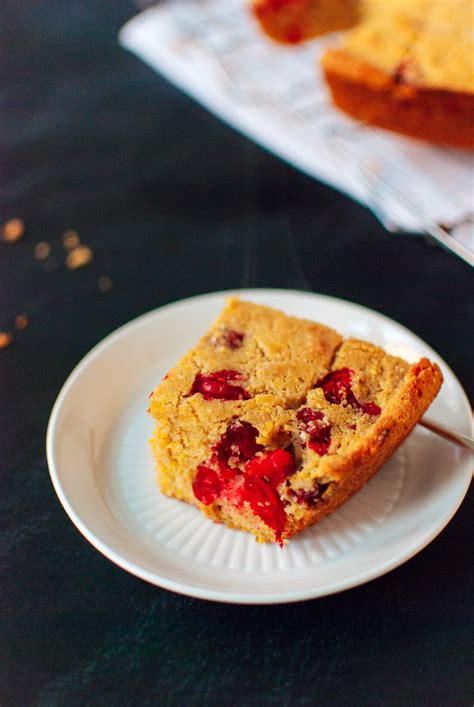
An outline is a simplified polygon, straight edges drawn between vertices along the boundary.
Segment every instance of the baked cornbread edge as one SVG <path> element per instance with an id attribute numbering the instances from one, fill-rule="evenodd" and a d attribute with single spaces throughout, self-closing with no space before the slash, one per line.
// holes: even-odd
<path id="1" fill-rule="evenodd" d="M 405 83 L 397 83 L 393 76 L 354 56 L 346 49 L 329 49 L 324 54 L 321 62 L 326 81 L 330 89 L 334 103 L 341 109 L 357 119 L 382 128 L 439 144 L 474 149 L 474 94 L 417 86 Z"/>
<path id="2" fill-rule="evenodd" d="M 283 537 L 288 538 L 309 526 L 315 524 L 345 503 L 366 484 L 385 463 L 406 438 L 415 426 L 438 393 L 443 381 L 443 376 L 438 366 L 423 358 L 411 367 L 406 375 L 406 380 L 391 403 L 389 412 L 381 416 L 366 435 L 362 438 L 359 446 L 350 454 L 333 458 L 332 472 L 339 477 L 340 481 L 333 485 L 333 491 L 327 499 L 322 498 L 313 509 L 309 508 L 304 517 L 295 523 L 288 522 Z"/>

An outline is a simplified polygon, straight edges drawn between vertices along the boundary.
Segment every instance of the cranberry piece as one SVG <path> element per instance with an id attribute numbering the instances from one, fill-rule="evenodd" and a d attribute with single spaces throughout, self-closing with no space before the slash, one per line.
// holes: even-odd
<path id="1" fill-rule="evenodd" d="M 291 29 L 287 30 L 285 37 L 287 42 L 292 44 L 296 44 L 302 41 L 303 37 L 303 34 L 300 28 L 296 27 L 292 27 Z"/>
<path id="2" fill-rule="evenodd" d="M 254 475 L 250 475 L 245 478 L 242 495 L 242 502 L 248 502 L 254 514 L 258 516 L 263 522 L 275 532 L 275 540 L 283 547 L 282 534 L 286 521 L 286 517 L 283 504 L 276 490 L 267 482 L 258 476 Z"/>
<path id="3" fill-rule="evenodd" d="M 321 420 L 324 418 L 324 413 L 320 411 L 313 410 L 312 408 L 306 407 L 298 411 L 297 416 L 297 420 L 306 424 L 310 423 L 314 421 Z"/>
<path id="4" fill-rule="evenodd" d="M 321 483 L 317 482 L 313 490 L 309 491 L 301 491 L 297 493 L 297 498 L 299 503 L 305 503 L 309 505 L 315 505 L 317 501 L 321 498 L 328 487 L 330 483 Z"/>
<path id="5" fill-rule="evenodd" d="M 360 410 L 364 413 L 375 416 L 380 415 L 381 409 L 376 403 L 372 402 L 360 403 L 355 396 L 351 388 L 353 371 L 347 368 L 343 368 L 338 370 L 329 372 L 316 386 L 322 388 L 327 401 L 334 404 L 339 404 L 345 402 L 350 405 L 355 409 Z"/>
<path id="6" fill-rule="evenodd" d="M 265 2 L 261 2 L 260 4 L 256 6 L 256 12 L 263 12 L 266 10 L 274 11 L 278 11 L 284 8 L 289 5 L 294 4 L 294 0 L 265 0 Z"/>
<path id="7" fill-rule="evenodd" d="M 334 404 L 339 404 L 345 401 L 352 406 L 358 408 L 359 404 L 351 388 L 353 371 L 347 367 L 333 371 L 331 371 L 318 382 L 316 387 L 322 388 L 324 394 L 327 401 Z"/>
<path id="8" fill-rule="evenodd" d="M 379 416 L 381 413 L 381 408 L 376 404 L 372 402 L 368 402 L 361 405 L 361 409 L 363 413 L 374 416 Z"/>
<path id="9" fill-rule="evenodd" d="M 208 506 L 220 495 L 239 508 L 247 501 L 254 513 L 275 532 L 276 541 L 282 545 L 282 534 L 286 519 L 283 502 L 275 489 L 294 471 L 293 456 L 286 450 L 278 449 L 261 454 L 263 446 L 257 443 L 258 430 L 246 421 L 235 421 L 229 427 L 212 449 L 213 454 L 207 463 L 199 465 L 193 484 L 193 490 L 197 499 Z"/>
<path id="10" fill-rule="evenodd" d="M 234 350 L 238 349 L 242 347 L 245 336 L 245 334 L 232 330 L 225 330 L 223 333 L 223 338 L 225 343 L 230 349 Z"/>
<path id="11" fill-rule="evenodd" d="M 248 422 L 244 421 L 239 421 L 231 424 L 218 443 L 213 448 L 219 462 L 228 465 L 230 461 L 237 463 L 248 460 L 255 456 L 263 447 L 255 441 L 258 435 L 258 430 Z"/>
<path id="12" fill-rule="evenodd" d="M 216 471 L 204 465 L 199 465 L 192 486 L 195 497 L 204 504 L 207 505 L 211 504 L 218 496 L 221 490 L 221 484 Z"/>
<path id="13" fill-rule="evenodd" d="M 323 456 L 328 453 L 331 441 L 331 424 L 321 424 L 321 420 L 325 417 L 321 411 L 316 411 L 310 408 L 304 408 L 297 412 L 297 418 L 303 430 L 309 435 L 308 446 L 319 455 Z"/>
<path id="14" fill-rule="evenodd" d="M 315 452 L 320 456 L 324 456 L 328 453 L 331 441 L 331 437 L 330 433 L 331 429 L 331 426 L 327 426 L 320 429 L 317 437 L 311 437 L 308 446 Z"/>
<path id="15" fill-rule="evenodd" d="M 217 455 L 213 455 L 211 459 L 211 463 L 217 467 L 218 471 L 218 475 L 221 482 L 225 485 L 234 480 L 239 470 L 235 468 L 229 466 L 223 461 L 218 459 Z"/>
<path id="16" fill-rule="evenodd" d="M 292 455 L 288 451 L 281 449 L 277 449 L 260 456 L 258 456 L 251 460 L 245 465 L 244 472 L 249 475 L 257 476 L 264 479 L 275 488 L 285 480 L 294 470 L 294 463 Z"/>
<path id="17" fill-rule="evenodd" d="M 207 375 L 199 373 L 196 376 L 189 394 L 201 393 L 205 400 L 219 399 L 222 400 L 246 400 L 251 397 L 246 390 L 241 386 L 232 384 L 232 381 L 242 380 L 243 376 L 238 371 L 228 370 L 220 370 Z"/>

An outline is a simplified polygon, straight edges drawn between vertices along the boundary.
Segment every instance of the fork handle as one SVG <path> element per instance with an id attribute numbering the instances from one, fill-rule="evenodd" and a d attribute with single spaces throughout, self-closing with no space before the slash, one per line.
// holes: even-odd
<path id="1" fill-rule="evenodd" d="M 422 417 L 418 424 L 425 428 L 449 441 L 458 445 L 474 454 L 474 439 L 468 436 L 453 430 L 450 428 Z"/>

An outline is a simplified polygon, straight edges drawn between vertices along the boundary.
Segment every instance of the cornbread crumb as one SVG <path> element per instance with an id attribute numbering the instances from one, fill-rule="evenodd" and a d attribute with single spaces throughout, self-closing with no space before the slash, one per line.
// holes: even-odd
<path id="1" fill-rule="evenodd" d="M 11 219 L 3 225 L 3 229 L 2 236 L 3 240 L 7 242 L 15 242 L 19 240 L 24 234 L 24 224 L 22 220 L 18 218 Z"/>
<path id="2" fill-rule="evenodd" d="M 50 254 L 50 244 L 44 241 L 41 241 L 35 245 L 34 252 L 35 258 L 42 261 L 47 259 Z"/>
<path id="3" fill-rule="evenodd" d="M 8 332 L 0 332 L 0 349 L 5 349 L 7 348 L 12 344 L 13 340 L 13 336 Z"/>
<path id="4" fill-rule="evenodd" d="M 98 282 L 98 286 L 99 290 L 103 293 L 107 293 L 108 292 L 112 289 L 113 285 L 113 283 L 110 277 L 106 275 L 104 275 L 99 278 Z"/>
<path id="5" fill-rule="evenodd" d="M 18 330 L 22 330 L 26 329 L 29 323 L 29 321 L 28 317 L 24 314 L 19 314 L 21 315 L 16 316 L 14 321 L 16 329 Z"/>
<path id="6" fill-rule="evenodd" d="M 91 262 L 93 258 L 92 250 L 87 246 L 83 245 L 79 245 L 79 246 L 70 251 L 66 257 L 66 267 L 71 270 L 74 270 L 85 266 Z"/>
<path id="7" fill-rule="evenodd" d="M 80 245 L 80 240 L 79 236 L 77 232 L 73 230 L 66 230 L 63 234 L 62 239 L 63 245 L 66 251 L 72 251 Z"/>

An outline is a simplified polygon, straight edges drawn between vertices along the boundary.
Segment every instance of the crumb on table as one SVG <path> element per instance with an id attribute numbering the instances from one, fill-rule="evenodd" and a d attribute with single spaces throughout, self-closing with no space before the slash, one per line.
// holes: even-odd
<path id="1" fill-rule="evenodd" d="M 62 238 L 63 245 L 66 251 L 72 251 L 80 245 L 80 239 L 78 234 L 76 231 L 69 229 L 64 232 Z"/>
<path id="2" fill-rule="evenodd" d="M 7 242 L 15 242 L 19 240 L 24 234 L 24 224 L 22 220 L 18 218 L 12 218 L 3 225 L 2 236 L 3 240 Z"/>
<path id="3" fill-rule="evenodd" d="M 49 243 L 45 241 L 41 241 L 36 244 L 34 250 L 34 254 L 36 259 L 41 261 L 46 260 L 50 254 L 50 247 Z"/>
<path id="4" fill-rule="evenodd" d="M 25 314 L 21 314 L 16 316 L 14 321 L 16 329 L 18 330 L 22 330 L 26 329 L 29 324 L 29 320 L 27 316 Z"/>
<path id="5" fill-rule="evenodd" d="M 88 264 L 92 261 L 93 257 L 91 249 L 87 246 L 83 245 L 79 245 L 79 246 L 70 251 L 66 257 L 66 267 L 71 270 L 75 270 Z"/>
<path id="6" fill-rule="evenodd" d="M 8 332 L 0 332 L 0 349 L 5 349 L 7 348 L 12 344 L 13 340 L 13 335 Z"/>

